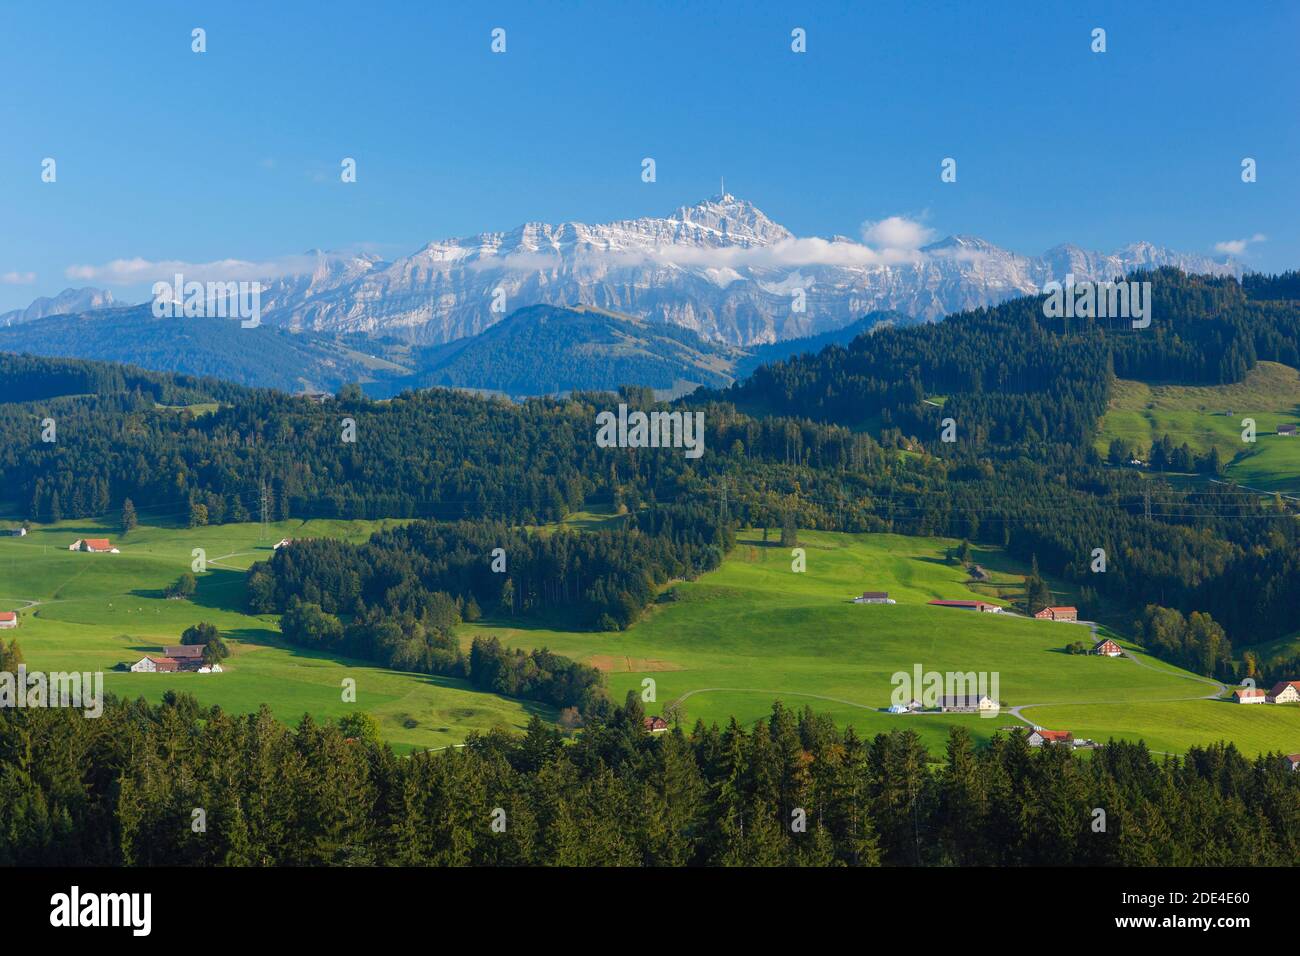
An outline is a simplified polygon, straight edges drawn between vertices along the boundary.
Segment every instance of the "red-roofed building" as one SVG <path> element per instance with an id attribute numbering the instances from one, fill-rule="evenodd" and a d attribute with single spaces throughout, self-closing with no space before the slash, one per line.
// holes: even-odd
<path id="1" fill-rule="evenodd" d="M 664 732 L 669 729 L 666 721 L 661 716 L 649 716 L 644 718 L 644 725 L 646 729 L 652 733 Z"/>
<path id="2" fill-rule="evenodd" d="M 1092 653 L 1098 655 L 1112 657 L 1122 656 L 1123 652 L 1121 647 L 1112 640 L 1105 639 L 1096 643 L 1092 649 Z"/>
<path id="3" fill-rule="evenodd" d="M 1234 702 L 1241 704 L 1262 703 L 1266 702 L 1267 696 L 1264 690 L 1260 688 L 1246 687 L 1233 692 L 1232 698 Z"/>
<path id="4" fill-rule="evenodd" d="M 1068 743 L 1073 739 L 1070 731 L 1056 731 L 1034 728 L 1028 736 L 1028 744 L 1033 747 L 1040 747 L 1046 743 Z"/>
<path id="5" fill-rule="evenodd" d="M 131 672 L 143 672 L 147 673 L 162 672 L 174 672 L 179 670 L 179 664 L 175 659 L 166 657 L 157 657 L 149 656 L 142 659 L 130 667 Z"/>
<path id="6" fill-rule="evenodd" d="M 17 612 L 7 611 L 5 612 L 0 612 L 0 629 L 16 628 L 18 625 L 18 617 Z"/>
<path id="7" fill-rule="evenodd" d="M 1300 754 L 1292 754 L 1285 757 L 1288 762 L 1290 770 L 1295 771 L 1300 770 Z"/>
<path id="8" fill-rule="evenodd" d="M 89 553 L 119 553 L 118 549 L 112 546 L 111 541 L 106 538 L 87 538 L 75 540 L 69 547 L 69 551 L 81 551 Z"/>
<path id="9" fill-rule="evenodd" d="M 1002 609 L 1000 606 L 981 601 L 961 600 L 936 600 L 927 601 L 928 605 L 978 611 L 986 613 L 1001 613 Z"/>
<path id="10" fill-rule="evenodd" d="M 203 664 L 203 654 L 205 649 L 204 645 L 176 645 L 172 646 L 164 646 L 163 651 L 165 657 L 176 660 L 179 669 L 186 671 L 199 669 Z"/>
<path id="11" fill-rule="evenodd" d="M 1072 606 L 1057 606 L 1055 607 L 1045 607 L 1035 614 L 1034 618 L 1042 620 L 1065 621 L 1074 622 L 1078 620 L 1078 615 L 1077 608 Z"/>

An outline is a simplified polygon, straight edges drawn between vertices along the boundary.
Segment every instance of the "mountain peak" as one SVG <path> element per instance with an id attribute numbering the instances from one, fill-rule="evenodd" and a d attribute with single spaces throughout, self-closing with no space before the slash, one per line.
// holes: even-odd
<path id="1" fill-rule="evenodd" d="M 794 237 L 789 231 L 771 219 L 753 203 L 727 192 L 722 192 L 692 205 L 679 207 L 669 219 L 715 232 L 720 243 L 742 246 L 764 245 Z"/>

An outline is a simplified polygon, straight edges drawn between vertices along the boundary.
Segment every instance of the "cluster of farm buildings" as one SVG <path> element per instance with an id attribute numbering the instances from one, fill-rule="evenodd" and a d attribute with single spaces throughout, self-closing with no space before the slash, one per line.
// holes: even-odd
<path id="1" fill-rule="evenodd" d="M 1300 702 L 1300 681 L 1280 681 L 1266 692 L 1262 688 L 1246 687 L 1233 692 L 1232 698 L 1235 703 L 1244 704 L 1261 703 L 1276 704 Z"/>
<path id="2" fill-rule="evenodd" d="M 160 673 L 190 671 L 200 673 L 219 673 L 224 670 L 218 662 L 210 665 L 204 663 L 203 658 L 204 647 L 199 645 L 164 646 L 162 656 L 145 656 L 129 667 L 130 672 L 143 673 Z"/>
<path id="3" fill-rule="evenodd" d="M 948 600 L 936 599 L 927 601 L 927 605 L 994 614 L 1003 613 L 1003 606 L 978 600 Z M 1078 609 L 1073 606 L 1050 606 L 1041 609 L 1033 615 L 1034 619 L 1061 622 L 1078 623 Z M 854 604 L 897 604 L 886 591 L 865 591 L 858 597 L 853 598 Z M 1113 640 L 1105 639 L 1096 642 L 1089 653 L 1110 657 L 1122 656 L 1123 651 Z"/>
<path id="4" fill-rule="evenodd" d="M 194 645 L 164 646 L 161 655 L 147 655 L 129 666 L 129 671 L 139 673 L 162 673 L 179 672 L 220 673 L 224 670 L 219 663 L 205 664 L 203 660 L 204 646 Z M 119 554 L 120 550 L 107 538 L 81 538 L 69 545 L 68 550 L 73 552 Z M 0 611 L 0 629 L 16 628 L 19 622 L 17 612 Z M 27 533 L 26 529 L 17 529 L 7 533 L 24 537 Z M 276 547 L 288 544 L 287 540 Z"/>

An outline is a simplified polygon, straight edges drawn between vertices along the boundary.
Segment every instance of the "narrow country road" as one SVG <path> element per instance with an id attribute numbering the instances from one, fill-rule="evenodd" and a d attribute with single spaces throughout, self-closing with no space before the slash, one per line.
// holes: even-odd
<path id="1" fill-rule="evenodd" d="M 1130 650 L 1121 647 L 1123 657 L 1137 665 L 1157 672 L 1210 685 L 1216 688 L 1211 693 L 1195 696 L 1158 699 L 1143 701 L 1149 703 L 1156 703 L 1186 701 L 1205 699 L 1216 699 L 1227 693 L 1227 686 L 1217 680 L 1193 675 L 1177 674 L 1159 667 L 1134 655 Z M 1039 726 L 1022 714 L 1021 710 L 1025 708 L 1058 706 L 1123 704 L 1131 701 L 1099 700 L 1093 701 L 1050 702 L 1022 704 L 1007 709 L 1007 713 L 1033 727 Z M 1090 621 L 1080 621 L 1076 623 L 1088 626 L 1094 645 L 1098 639 L 1097 633 L 1098 623 Z"/>

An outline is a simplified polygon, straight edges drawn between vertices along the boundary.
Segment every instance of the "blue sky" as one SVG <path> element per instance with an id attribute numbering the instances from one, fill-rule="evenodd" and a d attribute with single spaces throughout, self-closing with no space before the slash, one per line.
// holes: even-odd
<path id="1" fill-rule="evenodd" d="M 1216 244 L 1258 236 L 1239 258 L 1263 271 L 1300 267 L 1299 3 L 865 2 L 844 3 L 581 3 L 485 4 L 281 2 L 270 3 L 0 4 L 0 52 L 7 80 L 0 89 L 0 310 L 73 285 L 103 285 L 138 301 L 148 286 L 114 286 L 99 277 L 113 259 L 271 261 L 312 249 L 368 248 L 387 258 L 411 252 L 432 239 L 513 227 L 524 220 L 595 221 L 662 214 L 717 192 L 719 180 L 799 235 L 860 235 L 862 222 L 903 214 L 939 234 L 971 233 L 1026 254 L 1066 241 L 1105 251 L 1138 239 L 1212 255 Z M 358 160 L 358 182 L 339 182 L 342 157 Z M 940 183 L 942 158 L 958 159 L 958 182 Z M 190 52 L 193 27 L 207 29 L 208 53 Z M 1092 28 L 1107 29 L 1107 53 L 1090 52 Z M 42 158 L 57 159 L 57 183 L 40 182 Z M 791 52 L 790 30 L 807 29 L 807 53 Z M 507 53 L 489 51 L 492 28 L 506 29 Z M 1258 162 L 1258 182 L 1241 183 L 1241 159 Z M 658 182 L 642 183 L 640 162 L 655 157 Z"/>

